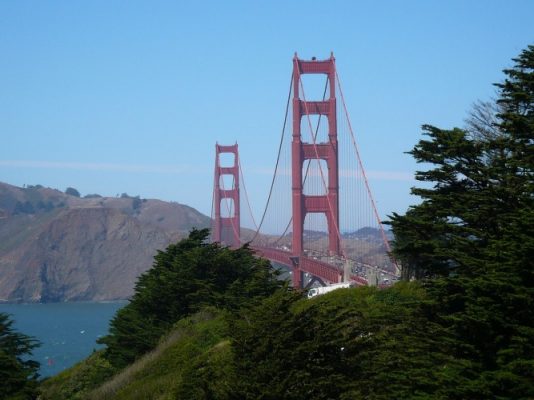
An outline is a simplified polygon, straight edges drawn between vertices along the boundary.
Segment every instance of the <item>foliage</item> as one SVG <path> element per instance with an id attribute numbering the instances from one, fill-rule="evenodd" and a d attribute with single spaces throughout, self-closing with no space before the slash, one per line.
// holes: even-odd
<path id="1" fill-rule="evenodd" d="M 13 212 L 13 215 L 28 214 L 34 214 L 38 212 L 48 212 L 54 209 L 55 207 L 54 203 L 49 200 L 47 201 L 39 200 L 34 203 L 27 201 L 23 202 L 19 201 L 16 202 Z M 61 207 L 65 205 L 58 202 L 57 207 Z"/>
<path id="2" fill-rule="evenodd" d="M 110 364 L 103 356 L 103 349 L 90 355 L 87 359 L 83 360 L 72 367 L 54 376 L 43 381 L 40 386 L 40 398 L 43 400 L 78 400 L 85 399 L 89 391 L 100 384 L 112 375 L 113 369 Z"/>
<path id="3" fill-rule="evenodd" d="M 534 292 L 520 284 L 520 280 L 502 272 L 494 271 L 473 278 L 455 277 L 437 279 L 426 285 L 429 294 L 435 301 L 432 313 L 433 317 L 450 333 L 452 339 L 446 345 L 446 350 L 451 356 L 467 361 L 462 375 L 470 377 L 470 386 L 477 388 L 476 392 L 470 394 L 470 399 L 531 399 L 534 395 L 534 322 L 533 318 Z M 450 398 L 466 398 L 459 395 L 456 387 L 450 387 L 449 391 L 455 395 Z"/>
<path id="4" fill-rule="evenodd" d="M 419 180 L 433 183 L 433 188 L 414 188 L 413 193 L 422 197 L 422 203 L 411 207 L 405 215 L 394 214 L 391 222 L 395 236 L 394 254 L 403 261 L 404 278 L 436 278 L 426 282 L 425 287 L 434 302 L 429 315 L 450 334 L 451 340 L 446 343 L 447 352 L 459 360 L 465 360 L 462 376 L 469 377 L 469 386 L 479 388 L 467 397 L 474 399 L 497 398 L 534 398 L 534 239 L 534 46 L 529 46 L 515 61 L 515 67 L 504 71 L 507 77 L 503 83 L 496 85 L 500 91 L 494 110 L 498 113 L 485 118 L 491 123 L 469 124 L 469 133 L 460 129 L 444 130 L 430 126 L 422 127 L 429 140 L 421 140 L 410 153 L 418 162 L 434 165 L 433 169 L 416 173 Z M 448 398 L 467 398 L 466 394 L 457 387 L 450 387 Z"/>
<path id="5" fill-rule="evenodd" d="M 235 310 L 253 305 L 258 299 L 268 296 L 283 285 L 271 270 L 268 262 L 254 257 L 252 251 L 246 246 L 236 250 L 223 247 L 216 243 L 207 243 L 208 230 L 192 230 L 188 238 L 170 246 L 164 251 L 157 252 L 152 269 L 140 276 L 136 284 L 134 296 L 128 305 L 120 310 L 111 322 L 110 334 L 100 340 L 107 345 L 106 356 L 115 367 L 121 368 L 156 346 L 161 336 L 167 332 L 175 322 L 194 313 L 207 306 L 214 306 L 222 309 Z"/>
<path id="6" fill-rule="evenodd" d="M 142 201 L 139 196 L 137 196 L 132 198 L 132 208 L 135 210 L 139 210 L 142 204 Z"/>
<path id="7" fill-rule="evenodd" d="M 429 299 L 420 285 L 413 283 L 401 283 L 392 288 L 381 290 L 374 288 L 340 289 L 312 300 L 304 299 L 292 292 L 280 292 L 265 300 L 262 305 L 242 319 L 235 321 L 237 328 L 231 330 L 234 342 L 236 369 L 247 376 L 239 379 L 236 391 L 237 398 L 250 399 L 334 399 L 386 399 L 429 398 L 431 392 L 434 399 L 447 398 L 442 391 L 445 384 L 460 383 L 464 380 L 457 372 L 462 364 L 443 351 L 442 343 L 448 339 L 447 331 L 426 317 L 425 312 Z"/>
<path id="8" fill-rule="evenodd" d="M 17 201 L 16 205 L 15 205 L 13 213 L 14 215 L 21 214 L 31 214 L 35 213 L 35 209 L 32 203 L 28 201 L 23 202 Z"/>
<path id="9" fill-rule="evenodd" d="M 499 121 L 497 116 L 502 110 L 498 103 L 487 101 L 480 101 L 480 100 L 474 103 L 466 121 L 466 130 L 469 134 L 470 139 L 485 141 L 498 138 L 501 134 L 499 127 Z"/>
<path id="10" fill-rule="evenodd" d="M 29 336 L 16 332 L 13 328 L 13 322 L 7 314 L 0 313 L 0 399 L 30 399 L 34 397 L 36 393 L 39 364 L 32 360 L 28 360 L 27 358 L 35 347 L 38 346 L 38 342 Z"/>
<path id="11" fill-rule="evenodd" d="M 68 187 L 65 191 L 66 194 L 69 195 L 77 197 L 80 197 L 80 194 L 78 190 L 72 187 Z"/>
<path id="12" fill-rule="evenodd" d="M 224 314 L 212 308 L 203 310 L 178 322 L 153 351 L 146 354 L 103 385 L 89 394 L 86 398 L 102 400 L 115 399 L 138 399 L 143 400 L 167 398 L 190 399 L 203 399 L 207 398 L 226 399 L 233 388 L 231 348 L 228 341 L 224 339 L 229 332 Z"/>
<path id="13" fill-rule="evenodd" d="M 495 261 L 504 262 L 509 261 L 510 254 L 503 256 L 516 239 L 509 233 L 519 234 L 517 224 L 534 212 L 534 144 L 534 46 L 530 46 L 515 60 L 516 67 L 504 71 L 508 78 L 502 84 L 498 84 L 500 94 L 495 107 L 476 111 L 478 119 L 469 123 L 469 132 L 460 129 L 444 130 L 428 125 L 423 126 L 423 131 L 429 140 L 421 140 L 410 153 L 418 162 L 433 165 L 433 169 L 417 172 L 416 179 L 434 184 L 432 188 L 415 188 L 411 191 L 422 198 L 422 203 L 411 207 L 405 215 L 393 214 L 391 222 L 396 239 L 394 253 L 402 261 L 405 268 L 405 278 L 443 276 L 454 274 L 474 276 L 487 272 Z"/>
<path id="14" fill-rule="evenodd" d="M 140 399 L 144 400 L 165 398 L 194 399 L 210 398 L 222 399 L 229 398 L 234 380 L 231 348 L 228 339 L 228 326 L 225 313 L 213 308 L 206 308 L 191 316 L 184 318 L 177 322 L 166 335 L 161 338 L 156 348 L 144 355 L 117 374 L 113 375 L 114 369 L 103 356 L 103 350 L 95 352 L 85 360 L 53 377 L 43 380 L 40 389 L 40 398 L 44 400 L 91 399 L 105 400 L 114 399 Z"/>

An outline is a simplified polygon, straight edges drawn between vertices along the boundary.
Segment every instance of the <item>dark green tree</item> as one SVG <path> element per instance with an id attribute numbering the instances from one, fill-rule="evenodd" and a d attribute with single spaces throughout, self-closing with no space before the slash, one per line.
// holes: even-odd
<path id="1" fill-rule="evenodd" d="M 527 399 L 534 396 L 534 154 L 534 46 L 529 46 L 514 61 L 514 67 L 504 71 L 506 79 L 498 85 L 499 95 L 489 124 L 481 124 L 479 133 L 472 124 L 467 132 L 461 129 L 445 130 L 426 125 L 423 129 L 428 138 L 419 142 L 410 153 L 418 162 L 433 165 L 430 170 L 417 172 L 416 179 L 434 184 L 429 188 L 414 188 L 412 192 L 422 198 L 421 204 L 411 207 L 405 215 L 393 214 L 391 222 L 395 236 L 394 253 L 403 263 L 405 278 L 435 278 L 424 283 L 433 302 L 428 316 L 450 333 L 451 339 L 442 344 L 446 351 L 457 359 L 465 361 L 462 376 L 470 378 L 470 385 L 479 388 L 467 398 Z M 451 387 L 447 398 L 466 398 L 465 394 Z"/>
<path id="2" fill-rule="evenodd" d="M 417 172 L 416 179 L 433 183 L 433 188 L 413 188 L 412 193 L 424 199 L 421 204 L 411 207 L 405 215 L 392 214 L 391 222 L 395 236 L 394 252 L 405 267 L 404 278 L 418 277 L 447 276 L 452 273 L 476 274 L 483 263 L 481 250 L 487 247 L 489 238 L 499 229 L 495 216 L 506 211 L 506 207 L 495 199 L 495 186 L 500 183 L 491 179 L 490 166 L 486 164 L 485 149 L 488 144 L 469 139 L 467 132 L 460 129 L 444 130 L 426 124 L 422 130 L 429 140 L 421 140 L 410 153 L 418 162 L 432 164 L 436 168 Z"/>
<path id="3" fill-rule="evenodd" d="M 396 241 L 394 252 L 404 265 L 406 278 L 414 277 L 447 276 L 452 273 L 477 275 L 484 272 L 501 250 L 498 243 L 509 230 L 513 230 L 519 216 L 533 211 L 534 127 L 533 61 L 534 47 L 529 46 L 515 61 L 516 67 L 504 71 L 507 76 L 504 83 L 496 85 L 500 91 L 495 107 L 486 106 L 476 123 L 470 120 L 468 132 L 460 129 L 444 130 L 428 125 L 423 126 L 423 133 L 429 138 L 419 142 L 409 154 L 413 155 L 417 162 L 434 165 L 433 169 L 417 172 L 416 179 L 433 184 L 431 188 L 413 188 L 412 193 L 421 197 L 423 203 L 411 207 L 405 215 L 392 214 L 391 221 Z"/>
<path id="4" fill-rule="evenodd" d="M 66 194 L 77 197 L 80 197 L 80 194 L 78 190 L 72 187 L 68 187 L 65 191 Z"/>
<path id="5" fill-rule="evenodd" d="M 14 209 L 13 214 L 33 214 L 35 213 L 35 209 L 33 205 L 28 201 L 23 202 L 17 201 L 17 202 Z"/>
<path id="6" fill-rule="evenodd" d="M 257 258 L 247 246 L 234 250 L 221 246 L 216 243 L 207 243 L 208 229 L 192 230 L 188 237 L 162 251 L 157 254 L 152 268 L 141 276 L 136 283 L 134 295 L 130 303 L 119 311 L 111 322 L 109 335 L 100 341 L 108 346 L 105 354 L 115 367 L 123 367 L 156 345 L 160 337 L 171 328 L 173 324 L 182 318 L 192 314 L 207 306 L 213 306 L 230 311 L 251 306 L 284 285 L 277 277 L 267 261 Z"/>
<path id="7" fill-rule="evenodd" d="M 36 394 L 39 363 L 26 359 L 37 345 L 38 347 L 38 342 L 29 336 L 16 332 L 13 327 L 13 322 L 7 314 L 0 313 L 0 399 L 31 399 L 35 398 Z"/>
<path id="8" fill-rule="evenodd" d="M 132 207 L 134 211 L 139 211 L 140 208 L 142 204 L 142 201 L 139 196 L 136 196 L 132 198 Z"/>
<path id="9" fill-rule="evenodd" d="M 374 288 L 341 289 L 312 300 L 304 299 L 298 293 L 279 292 L 267 299 L 259 306 L 236 320 L 231 331 L 237 380 L 235 387 L 236 398 L 249 399 L 422 399 L 448 399 L 448 389 L 453 388 L 467 399 L 478 389 L 471 385 L 468 376 L 463 376 L 465 362 L 446 353 L 443 344 L 452 339 L 448 331 L 427 316 L 431 301 L 421 286 L 415 283 L 401 283 L 392 288 L 382 290 Z"/>

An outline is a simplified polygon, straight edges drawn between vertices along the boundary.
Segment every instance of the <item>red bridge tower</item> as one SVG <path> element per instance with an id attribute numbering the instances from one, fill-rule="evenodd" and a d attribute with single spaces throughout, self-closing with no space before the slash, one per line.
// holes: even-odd
<path id="1" fill-rule="evenodd" d="M 216 144 L 215 174 L 214 203 L 214 207 L 215 215 L 213 233 L 213 240 L 232 247 L 240 247 L 240 207 L 239 184 L 239 170 L 238 147 L 237 143 L 235 145 L 227 146 Z M 232 153 L 234 156 L 234 165 L 222 167 L 220 163 L 220 153 Z M 233 184 L 230 188 L 224 187 L 224 176 L 231 176 Z M 221 208 L 226 211 L 226 216 L 222 217 Z M 232 206 L 228 200 L 229 199 L 233 201 Z M 221 205 L 222 201 L 226 204 Z"/>
<path id="2" fill-rule="evenodd" d="M 292 250 L 294 263 L 293 274 L 293 287 L 302 287 L 302 273 L 298 264 L 299 257 L 303 255 L 303 233 L 306 214 L 311 213 L 320 213 L 325 214 L 328 227 L 329 244 L 328 248 L 330 255 L 339 255 L 340 251 L 339 218 L 339 197 L 337 124 L 335 95 L 336 81 L 335 60 L 332 54 L 328 60 L 300 60 L 295 53 L 293 61 L 293 126 L 292 149 L 292 191 L 293 225 Z M 328 183 L 326 195 L 304 195 L 303 190 L 303 162 L 310 159 L 325 160 L 328 168 L 327 177 Z M 308 115 L 322 115 L 328 119 L 328 141 L 324 143 L 306 143 L 302 141 L 301 132 L 301 123 L 303 117 L 308 119 L 310 127 Z M 329 91 L 329 98 L 322 101 L 306 101 L 303 89 L 301 99 L 301 78 L 302 74 L 324 74 L 328 77 Z"/>

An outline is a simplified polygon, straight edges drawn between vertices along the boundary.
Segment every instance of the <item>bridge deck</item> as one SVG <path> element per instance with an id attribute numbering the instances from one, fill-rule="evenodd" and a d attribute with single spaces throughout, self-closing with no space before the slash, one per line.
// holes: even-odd
<path id="1" fill-rule="evenodd" d="M 320 278 L 324 281 L 330 283 L 337 283 L 342 281 L 343 277 L 343 272 L 340 268 L 318 260 L 309 257 L 301 256 L 298 259 L 298 263 L 300 270 Z M 295 266 L 294 262 L 295 258 L 290 252 L 278 249 L 258 246 L 252 246 L 252 249 L 260 256 L 268 259 L 272 261 L 286 266 L 292 268 Z M 351 274 L 351 279 L 359 285 L 367 285 L 367 281 L 360 276 Z"/>

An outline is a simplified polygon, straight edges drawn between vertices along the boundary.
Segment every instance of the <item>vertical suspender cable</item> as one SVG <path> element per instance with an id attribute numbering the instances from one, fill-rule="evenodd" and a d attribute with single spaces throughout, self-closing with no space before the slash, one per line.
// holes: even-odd
<path id="1" fill-rule="evenodd" d="M 287 121 L 288 112 L 291 98 L 292 88 L 293 75 L 292 73 L 290 82 L 288 95 L 287 99 L 285 115 L 282 130 L 281 136 L 279 144 L 278 153 L 272 180 L 269 193 L 265 207 L 257 230 L 251 242 L 255 240 L 259 233 L 264 221 L 272 194 L 278 170 L 283 142 Z"/>
<path id="2" fill-rule="evenodd" d="M 259 229 L 254 217 L 249 199 L 248 193 L 247 191 L 243 173 L 242 170 L 240 160 L 238 162 L 239 170 L 241 177 L 241 186 L 243 186 L 244 190 L 245 198 L 252 220 L 253 224 L 257 232 Z"/>
<path id="3" fill-rule="evenodd" d="M 343 107 L 347 121 L 349 130 L 354 148 L 357 156 L 358 162 L 360 166 L 369 198 L 370 198 L 374 214 L 376 218 L 379 225 L 383 241 L 386 248 L 391 257 L 397 271 L 398 273 L 399 269 L 397 262 L 391 255 L 391 248 L 384 229 L 379 216 L 374 199 L 371 192 L 362 162 L 360 156 L 358 147 L 355 138 L 346 105 L 338 74 L 337 73 L 337 69 L 335 69 L 336 78 L 342 101 Z"/>

